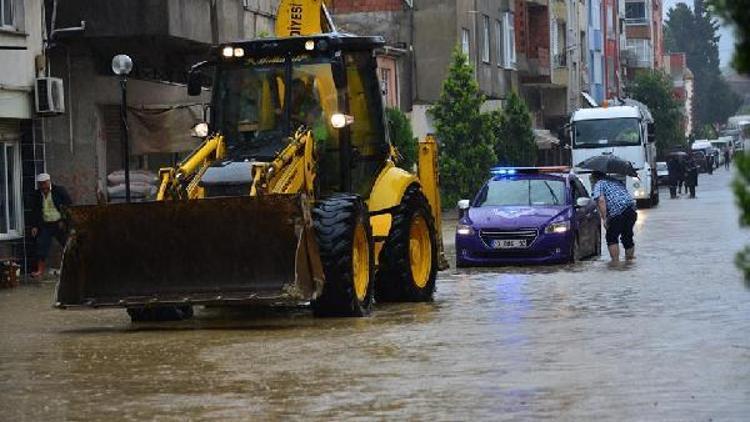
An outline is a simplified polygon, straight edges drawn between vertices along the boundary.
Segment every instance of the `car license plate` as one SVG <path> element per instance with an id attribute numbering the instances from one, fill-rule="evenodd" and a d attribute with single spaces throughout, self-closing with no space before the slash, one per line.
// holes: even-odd
<path id="1" fill-rule="evenodd" d="M 493 240 L 492 244 L 493 248 L 500 249 L 525 248 L 527 245 L 526 240 L 518 239 L 501 239 L 499 240 Z"/>

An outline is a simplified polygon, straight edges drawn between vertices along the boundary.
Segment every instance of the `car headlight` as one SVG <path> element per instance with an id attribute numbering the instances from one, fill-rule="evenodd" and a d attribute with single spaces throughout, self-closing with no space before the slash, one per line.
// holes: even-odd
<path id="1" fill-rule="evenodd" d="M 459 224 L 456 229 L 456 233 L 459 235 L 466 236 L 473 235 L 474 231 L 472 227 L 468 225 Z"/>
<path id="2" fill-rule="evenodd" d="M 570 228 L 570 221 L 563 221 L 561 222 L 557 222 L 549 224 L 545 229 L 545 233 L 554 233 L 559 234 L 566 233 Z"/>

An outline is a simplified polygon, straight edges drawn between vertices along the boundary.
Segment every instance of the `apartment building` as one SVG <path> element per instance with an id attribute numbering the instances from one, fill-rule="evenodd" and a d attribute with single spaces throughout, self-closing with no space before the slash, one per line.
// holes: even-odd
<path id="1" fill-rule="evenodd" d="M 654 69 L 663 67 L 663 45 L 662 0 L 624 0 L 625 14 L 626 43 L 627 49 L 625 56 L 628 74 L 626 78 L 631 79 L 640 69 Z"/>
<path id="2" fill-rule="evenodd" d="M 28 219 L 28 199 L 35 189 L 35 175 L 44 171 L 42 135 L 38 115 L 35 111 L 34 89 L 37 76 L 43 76 L 42 62 L 43 42 L 42 38 L 43 14 L 42 0 L 0 0 L 0 176 L 0 243 L 0 261 L 10 260 L 21 261 L 30 247 L 25 240 L 25 223 Z"/>
<path id="3" fill-rule="evenodd" d="M 139 123 L 167 127 L 172 121 L 188 127 L 202 118 L 208 94 L 202 98 L 188 97 L 184 85 L 190 66 L 204 59 L 211 45 L 233 40 L 254 38 L 259 34 L 273 34 L 276 0 L 143 0 L 136 2 L 109 2 L 82 0 L 49 1 L 45 3 L 47 22 L 47 32 L 51 34 L 46 52 L 50 66 L 49 75 L 62 79 L 69 103 L 65 114 L 45 119 L 46 164 L 49 172 L 68 188 L 74 200 L 79 204 L 94 203 L 107 194 L 107 175 L 123 168 L 119 112 L 120 98 L 119 80 L 111 71 L 111 59 L 118 54 L 128 54 L 135 64 L 128 80 L 129 123 L 134 130 Z M 179 131 L 180 135 L 171 135 L 169 139 L 152 139 L 130 133 L 130 162 L 133 169 L 157 171 L 159 167 L 171 165 L 200 142 L 198 138 L 191 138 L 188 131 Z"/>
<path id="4" fill-rule="evenodd" d="M 385 38 L 386 46 L 376 52 L 382 93 L 385 105 L 408 111 L 412 109 L 413 93 L 413 83 L 412 76 L 414 64 L 414 6 L 411 1 L 399 0 L 378 0 L 364 2 L 360 0 L 328 0 L 326 4 L 333 15 L 338 30 L 359 35 L 379 35 Z"/>
<path id="5" fill-rule="evenodd" d="M 573 94 L 577 98 L 579 89 L 574 88 L 569 91 L 572 75 L 577 80 L 580 69 L 580 59 L 576 58 L 577 68 L 572 74 L 568 66 L 572 56 L 570 52 L 577 51 L 576 57 L 580 56 L 579 48 L 574 48 L 573 43 L 577 43 L 577 39 L 571 40 L 568 35 L 569 6 L 565 1 L 555 0 L 515 0 L 516 5 L 515 22 L 518 77 L 522 95 L 532 114 L 535 127 L 552 130 L 554 134 L 565 122 L 569 113 L 574 106 L 570 100 L 569 94 Z M 571 27 L 576 28 L 576 23 Z"/>
<path id="6" fill-rule="evenodd" d="M 671 53 L 664 55 L 662 62 L 664 71 L 671 77 L 673 89 L 673 96 L 682 102 L 683 124 L 685 138 L 688 138 L 693 132 L 693 117 L 692 112 L 694 89 L 694 76 L 687 66 L 686 53 Z"/>

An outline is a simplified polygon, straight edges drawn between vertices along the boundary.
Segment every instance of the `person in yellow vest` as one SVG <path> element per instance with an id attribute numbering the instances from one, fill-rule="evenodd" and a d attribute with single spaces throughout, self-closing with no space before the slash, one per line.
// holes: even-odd
<path id="1" fill-rule="evenodd" d="M 31 235 L 36 238 L 37 254 L 37 268 L 32 277 L 42 277 L 46 270 L 46 261 L 53 238 L 63 246 L 67 240 L 67 230 L 64 222 L 63 215 L 65 208 L 71 205 L 71 200 L 67 192 L 62 186 L 52 185 L 50 175 L 46 173 L 42 173 L 37 176 L 38 192 L 34 194 L 32 204 L 32 224 Z"/>

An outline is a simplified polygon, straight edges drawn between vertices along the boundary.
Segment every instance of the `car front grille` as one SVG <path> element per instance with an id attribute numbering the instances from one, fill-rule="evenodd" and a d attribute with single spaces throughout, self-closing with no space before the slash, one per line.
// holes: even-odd
<path id="1" fill-rule="evenodd" d="M 479 232 L 480 237 L 487 247 L 492 248 L 492 240 L 501 240 L 522 239 L 526 240 L 527 247 L 530 247 L 534 242 L 538 236 L 538 230 L 535 228 L 526 228 L 522 229 L 513 230 L 491 229 L 481 229 Z"/>

